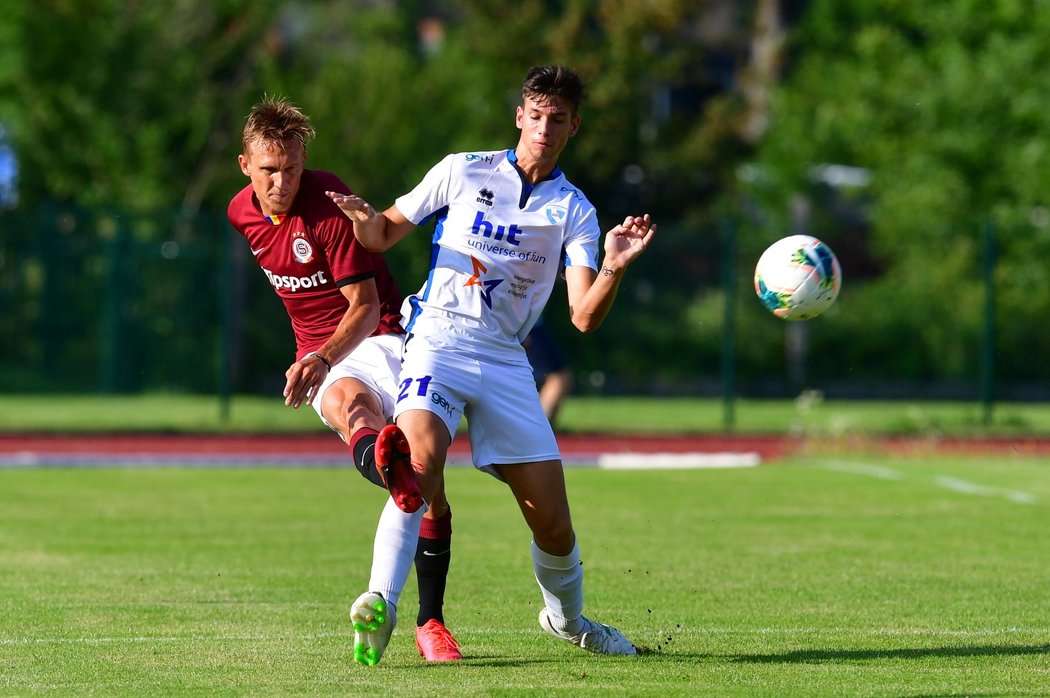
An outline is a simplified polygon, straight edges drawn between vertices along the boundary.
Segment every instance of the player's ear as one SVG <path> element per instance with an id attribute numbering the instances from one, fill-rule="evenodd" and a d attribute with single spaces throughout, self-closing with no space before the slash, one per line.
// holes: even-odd
<path id="1" fill-rule="evenodd" d="M 247 156 L 243 154 L 238 154 L 238 163 L 240 167 L 243 174 L 250 177 L 250 161 Z"/>
<path id="2" fill-rule="evenodd" d="M 580 123 L 580 116 L 577 114 L 572 117 L 571 122 L 571 126 L 569 134 L 571 138 L 571 136 L 575 136 L 578 131 Z"/>
<path id="3" fill-rule="evenodd" d="M 523 106 L 520 105 L 516 107 L 515 119 L 516 127 L 521 130 L 523 124 L 524 110 Z"/>

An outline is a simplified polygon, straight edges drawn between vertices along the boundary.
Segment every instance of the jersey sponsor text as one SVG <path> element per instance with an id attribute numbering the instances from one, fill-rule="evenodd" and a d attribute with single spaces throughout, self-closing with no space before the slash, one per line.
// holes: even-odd
<path id="1" fill-rule="evenodd" d="M 518 236 L 522 234 L 522 230 L 515 224 L 510 224 L 509 229 L 502 225 L 494 226 L 492 222 L 485 220 L 484 212 L 478 210 L 471 231 L 474 235 L 480 235 L 486 238 L 491 238 L 497 241 L 503 241 L 505 235 L 507 243 L 515 246 L 520 244 Z"/>
<path id="2" fill-rule="evenodd" d="M 314 288 L 319 287 L 328 283 L 323 270 L 319 270 L 312 275 L 300 277 L 274 274 L 270 270 L 263 268 L 263 270 L 270 282 L 275 289 L 286 288 L 293 292 L 302 289 Z"/>

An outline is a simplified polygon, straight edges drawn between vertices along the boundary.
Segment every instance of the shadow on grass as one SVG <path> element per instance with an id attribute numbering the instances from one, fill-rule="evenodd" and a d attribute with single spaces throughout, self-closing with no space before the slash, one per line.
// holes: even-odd
<path id="1" fill-rule="evenodd" d="M 934 657 L 971 657 L 994 656 L 1035 655 L 1050 653 L 1050 644 L 1006 646 L 1000 645 L 935 647 L 927 648 L 905 648 L 878 650 L 799 650 L 783 653 L 734 655 L 731 661 L 746 663 L 808 663 L 847 660 L 919 659 Z"/>

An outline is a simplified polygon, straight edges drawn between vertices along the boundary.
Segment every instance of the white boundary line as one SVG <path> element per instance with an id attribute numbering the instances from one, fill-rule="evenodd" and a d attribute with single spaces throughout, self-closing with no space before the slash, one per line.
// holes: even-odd
<path id="1" fill-rule="evenodd" d="M 1037 504 L 1038 498 L 1034 495 L 1025 491 L 996 488 L 949 476 L 935 476 L 932 481 L 934 485 L 954 492 L 971 495 L 998 498 L 1021 504 Z M 896 469 L 860 462 L 834 460 L 821 462 L 818 466 L 823 469 L 885 480 L 901 481 L 905 479 L 905 472 Z"/>
<path id="2" fill-rule="evenodd" d="M 715 453 L 627 453 L 599 454 L 596 465 L 603 469 L 683 469 L 756 467 L 762 462 L 759 453 L 749 452 L 739 453 L 733 452 Z"/>
<path id="3" fill-rule="evenodd" d="M 1036 504 L 1037 498 L 1028 492 L 1002 489 L 985 486 L 948 476 L 938 476 L 935 480 L 936 484 L 944 488 L 967 494 L 982 496 L 1001 497 L 1014 502 L 1025 504 Z"/>
<path id="4" fill-rule="evenodd" d="M 888 637 L 987 637 L 1028 634 L 1045 636 L 1050 631 L 1050 627 L 1005 627 L 966 629 L 896 628 L 834 627 L 770 627 L 748 628 L 700 626 L 677 626 L 673 628 L 658 628 L 654 632 L 688 635 L 761 636 L 801 635 L 874 635 Z M 317 633 L 297 635 L 277 634 L 273 635 L 235 636 L 212 635 L 101 637 L 42 637 L 0 638 L 0 646 L 13 646 L 79 644 L 89 645 L 197 642 L 276 642 L 342 639 L 352 636 L 352 629 L 339 632 Z M 472 628 L 457 626 L 457 634 L 477 636 L 499 636 L 541 634 L 542 630 L 529 628 L 515 629 Z"/>

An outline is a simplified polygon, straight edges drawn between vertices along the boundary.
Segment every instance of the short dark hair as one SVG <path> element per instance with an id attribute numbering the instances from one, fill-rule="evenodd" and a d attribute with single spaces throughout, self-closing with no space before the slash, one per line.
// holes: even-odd
<path id="1" fill-rule="evenodd" d="M 259 141 L 271 141 L 279 143 L 288 140 L 298 141 L 305 148 L 307 144 L 315 135 L 315 131 L 309 122 L 309 118 L 295 105 L 286 99 L 265 94 L 261 101 L 253 107 L 247 118 L 242 135 L 242 145 L 245 155 L 249 154 L 250 146 Z"/>
<path id="2" fill-rule="evenodd" d="M 560 65 L 543 65 L 533 67 L 528 71 L 522 86 L 522 96 L 523 100 L 530 98 L 539 101 L 548 101 L 555 97 L 567 101 L 574 116 L 586 97 L 586 90 L 583 82 L 577 73 L 567 67 Z"/>

